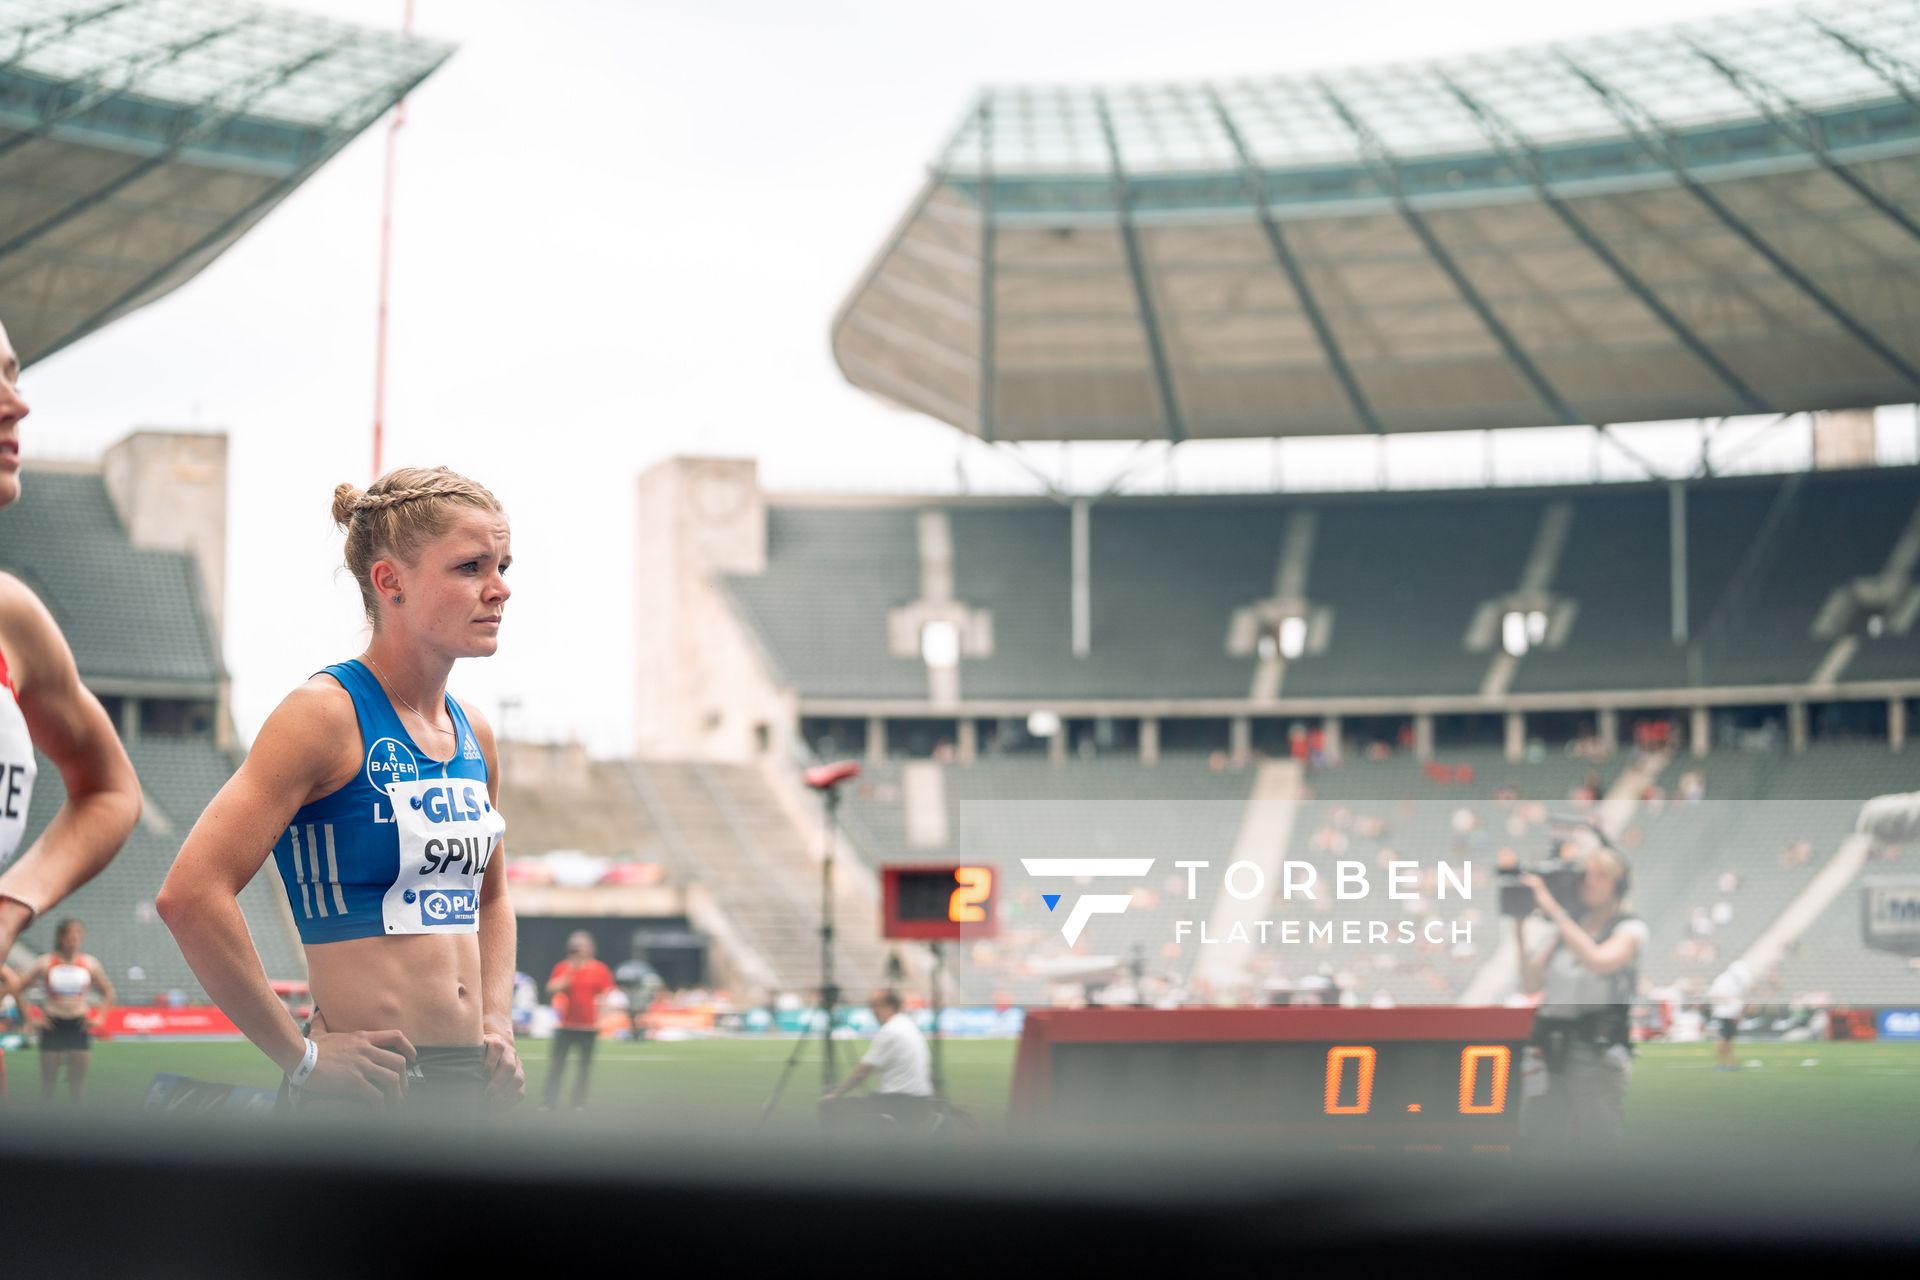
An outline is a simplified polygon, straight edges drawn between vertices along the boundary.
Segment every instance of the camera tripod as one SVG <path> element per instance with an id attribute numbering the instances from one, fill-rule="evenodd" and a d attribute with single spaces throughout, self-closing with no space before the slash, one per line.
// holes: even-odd
<path id="1" fill-rule="evenodd" d="M 821 863 L 821 903 L 819 928 L 821 977 L 819 1001 L 821 1017 L 820 1033 L 823 1092 L 832 1088 L 839 1078 L 833 1032 L 841 992 L 834 979 L 833 957 L 835 929 L 834 916 L 833 870 L 838 838 L 839 785 L 857 775 L 860 769 L 851 762 L 809 770 L 806 776 L 807 785 L 823 794 L 825 846 Z M 759 1124 L 764 1126 L 781 1097 L 812 1036 L 805 1031 L 797 1037 L 773 1089 L 762 1108 Z"/>

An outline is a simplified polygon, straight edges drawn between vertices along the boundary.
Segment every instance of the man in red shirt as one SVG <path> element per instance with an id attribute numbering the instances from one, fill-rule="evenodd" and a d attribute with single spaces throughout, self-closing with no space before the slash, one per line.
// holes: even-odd
<path id="1" fill-rule="evenodd" d="M 586 1098 L 591 1060 L 598 1033 L 599 997 L 617 986 L 607 965 L 596 959 L 593 937 L 583 930 L 569 935 L 566 957 L 555 966 L 545 991 L 562 1018 L 554 1039 L 553 1060 L 546 1081 L 542 1110 L 550 1110 L 556 1105 L 568 1058 L 576 1049 L 579 1054 L 579 1067 L 570 1102 L 574 1110 L 583 1110 Z"/>

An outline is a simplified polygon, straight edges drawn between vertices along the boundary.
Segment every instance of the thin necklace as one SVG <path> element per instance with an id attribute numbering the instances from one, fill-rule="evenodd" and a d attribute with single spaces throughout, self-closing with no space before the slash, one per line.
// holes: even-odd
<path id="1" fill-rule="evenodd" d="M 369 653 L 367 660 L 368 664 L 373 670 L 385 689 L 392 697 L 396 698 L 430 728 L 451 737 L 455 735 L 452 728 L 441 729 L 428 720 L 420 710 L 408 701 L 384 678 L 384 674 Z"/>

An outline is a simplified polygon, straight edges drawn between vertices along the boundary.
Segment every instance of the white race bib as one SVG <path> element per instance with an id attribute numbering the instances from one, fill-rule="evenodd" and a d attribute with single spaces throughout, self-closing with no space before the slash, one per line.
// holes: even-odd
<path id="1" fill-rule="evenodd" d="M 383 921 L 387 934 L 477 933 L 479 892 L 482 876 L 504 833 L 504 818 L 492 808 L 484 780 L 469 778 L 395 781 L 386 787 L 399 839 L 400 862 L 397 877 L 382 899 Z"/>
<path id="2" fill-rule="evenodd" d="M 10 689 L 0 686 L 0 869 L 4 869 L 19 850 L 24 834 L 37 765 L 25 720 Z"/>

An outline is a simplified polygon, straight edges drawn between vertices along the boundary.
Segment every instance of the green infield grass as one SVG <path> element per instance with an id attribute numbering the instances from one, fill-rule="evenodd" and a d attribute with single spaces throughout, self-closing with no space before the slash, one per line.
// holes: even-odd
<path id="1" fill-rule="evenodd" d="M 1647 1046 L 1636 1058 L 1629 1099 L 1630 1141 L 1637 1151 L 1701 1158 L 1747 1150 L 1868 1159 L 1899 1158 L 1920 1143 L 1920 1043 L 1742 1043 L 1737 1072 L 1715 1071 L 1713 1044 Z M 563 1092 L 559 1112 L 546 1116 L 536 1110 L 549 1068 L 548 1042 L 522 1041 L 530 1095 L 513 1123 L 671 1130 L 751 1133 L 784 1071 L 793 1040 L 697 1040 L 599 1044 L 587 1110 L 575 1116 Z M 86 1109 L 97 1112 L 137 1110 L 151 1077 L 158 1071 L 270 1088 L 279 1082 L 271 1064 L 245 1043 L 178 1043 L 123 1041 L 99 1043 L 92 1054 Z M 983 1136 L 1004 1132 L 1015 1042 L 964 1040 L 942 1045 L 949 1096 L 976 1119 Z M 821 1080 L 821 1044 L 809 1040 L 773 1114 L 772 1127 L 792 1133 L 813 1124 Z M 38 1055 L 28 1048 L 5 1055 L 12 1110 L 38 1107 Z M 847 1041 L 837 1047 L 843 1072 L 864 1048 L 864 1041 Z"/>

